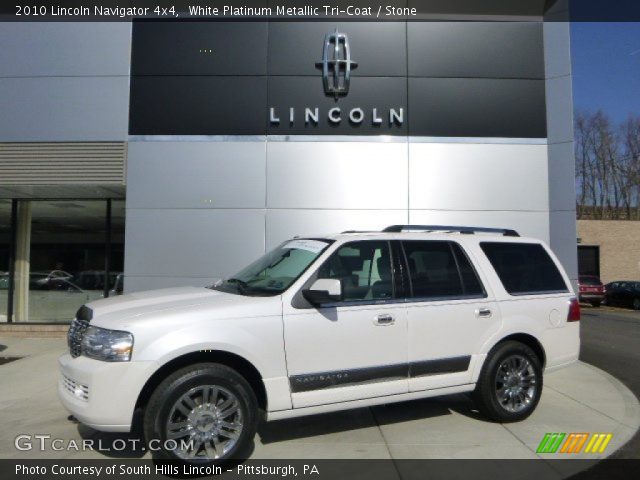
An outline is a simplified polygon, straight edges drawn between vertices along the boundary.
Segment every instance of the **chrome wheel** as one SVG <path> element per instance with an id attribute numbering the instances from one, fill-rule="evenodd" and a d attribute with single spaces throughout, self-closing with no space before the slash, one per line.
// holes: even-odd
<path id="1" fill-rule="evenodd" d="M 516 413 L 527 409 L 531 404 L 534 399 L 537 392 L 537 381 L 535 369 L 529 360 L 522 355 L 511 355 L 502 361 L 497 371 L 495 381 L 495 390 L 497 399 L 502 408 L 510 412 Z"/>
<path id="2" fill-rule="evenodd" d="M 193 461 L 207 461 L 221 458 L 228 454 L 235 446 L 243 430 L 243 423 L 242 412 L 238 398 L 229 390 L 220 386 L 207 385 L 193 388 L 181 396 L 175 403 L 171 409 L 166 426 L 166 439 L 175 441 L 177 446 L 173 453 L 183 459 Z"/>

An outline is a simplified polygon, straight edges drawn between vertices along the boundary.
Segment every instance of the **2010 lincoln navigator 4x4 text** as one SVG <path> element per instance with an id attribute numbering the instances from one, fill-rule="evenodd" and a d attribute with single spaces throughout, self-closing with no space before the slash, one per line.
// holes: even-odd
<path id="1" fill-rule="evenodd" d="M 80 421 L 101 431 L 130 431 L 136 410 L 142 412 L 145 439 L 164 446 L 159 457 L 201 464 L 241 457 L 253 440 L 260 417 L 272 420 L 462 392 L 472 392 L 480 412 L 498 422 L 520 421 L 531 414 L 541 397 L 544 372 L 572 363 L 578 359 L 580 310 L 569 280 L 555 256 L 542 241 L 520 237 L 512 230 L 464 227 L 392 226 L 381 232 L 353 232 L 287 241 L 233 276 L 206 288 L 177 288 L 129 294 L 93 302 L 80 308 L 68 332 L 69 352 L 60 358 L 59 396 L 67 409 Z"/>

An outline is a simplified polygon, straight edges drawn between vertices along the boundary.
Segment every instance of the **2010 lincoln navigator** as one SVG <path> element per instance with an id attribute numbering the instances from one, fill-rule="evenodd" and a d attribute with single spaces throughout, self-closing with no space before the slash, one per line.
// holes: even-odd
<path id="1" fill-rule="evenodd" d="M 145 439 L 165 446 L 159 453 L 160 457 L 198 463 L 218 462 L 238 457 L 251 442 L 262 414 L 267 421 L 461 392 L 472 392 L 480 412 L 498 422 L 520 421 L 532 413 L 541 397 L 544 372 L 572 363 L 578 359 L 580 310 L 569 280 L 555 256 L 543 242 L 518 236 L 513 230 L 465 227 L 391 226 L 381 232 L 353 232 L 310 238 L 295 238 L 285 242 L 232 277 L 205 288 L 176 288 L 130 294 L 88 303 L 79 310 L 68 331 L 69 352 L 60 358 L 59 394 L 63 404 L 80 421 L 100 431 L 130 431 L 136 409 L 142 411 Z"/>

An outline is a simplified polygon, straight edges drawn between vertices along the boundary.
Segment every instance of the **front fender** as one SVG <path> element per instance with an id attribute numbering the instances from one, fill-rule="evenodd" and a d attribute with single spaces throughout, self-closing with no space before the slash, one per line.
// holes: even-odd
<path id="1" fill-rule="evenodd" d="M 165 324 L 159 318 L 147 328 L 139 328 L 134 334 L 134 361 L 155 360 L 159 368 L 182 356 L 198 352 L 215 351 L 230 353 L 239 356 L 253 365 L 261 376 L 266 392 L 269 409 L 280 410 L 291 408 L 291 399 L 286 367 L 282 319 L 281 315 L 225 319 L 198 319 L 196 315 L 176 329 L 176 321 L 170 321 Z M 157 334 L 164 329 L 166 333 L 162 335 Z"/>
<path id="2" fill-rule="evenodd" d="M 135 361 L 156 361 L 161 366 L 185 354 L 215 350 L 227 352 L 240 356 L 252 364 L 264 379 L 286 376 L 282 320 L 280 316 L 267 317 L 224 320 L 216 320 L 206 325 L 190 324 L 178 329 L 173 329 L 160 336 L 157 335 L 158 328 L 154 328 L 155 336 L 138 351 L 134 345 Z"/>

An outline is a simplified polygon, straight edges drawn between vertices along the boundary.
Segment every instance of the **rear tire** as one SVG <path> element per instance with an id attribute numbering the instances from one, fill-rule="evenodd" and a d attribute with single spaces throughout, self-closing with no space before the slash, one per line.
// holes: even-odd
<path id="1" fill-rule="evenodd" d="M 495 346 L 488 355 L 482 368 L 473 397 L 481 413 L 491 420 L 504 423 L 524 420 L 534 411 L 540 399 L 543 385 L 543 379 L 541 361 L 533 350 L 525 344 L 515 341 L 505 341 Z"/>
<path id="2" fill-rule="evenodd" d="M 601 302 L 599 301 L 595 301 L 591 302 L 592 307 L 597 308 L 599 308 L 601 306 Z"/>
<path id="3" fill-rule="evenodd" d="M 632 308 L 635 310 L 640 310 L 640 298 L 635 298 L 633 301 Z"/>
<path id="4" fill-rule="evenodd" d="M 153 393 L 145 409 L 143 424 L 145 440 L 157 459 L 177 460 L 189 464 L 205 465 L 222 464 L 233 459 L 241 459 L 252 444 L 256 432 L 258 419 L 258 405 L 254 392 L 246 380 L 234 370 L 224 365 L 211 363 L 200 363 L 183 368 L 175 372 L 162 381 Z M 173 448 L 171 440 L 175 441 L 178 448 Z M 155 445 L 149 444 L 153 440 Z"/>

